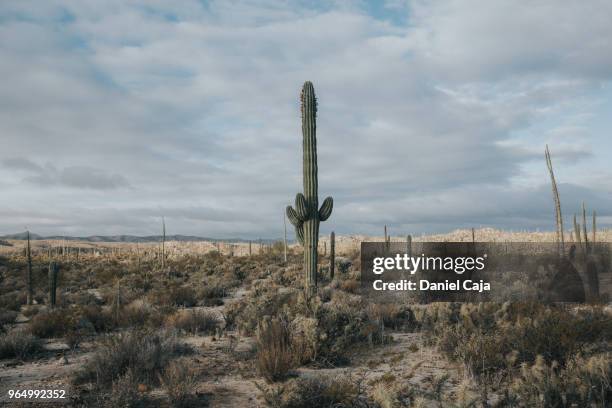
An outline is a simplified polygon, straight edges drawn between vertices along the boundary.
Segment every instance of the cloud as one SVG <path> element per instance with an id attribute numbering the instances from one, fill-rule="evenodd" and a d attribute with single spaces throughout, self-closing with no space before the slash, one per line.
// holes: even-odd
<path id="1" fill-rule="evenodd" d="M 93 1 L 71 2 L 55 0 L 47 2 L 7 1 L 0 10 L 0 37 L 7 39 L 0 46 L 0 82 L 3 179 L 0 205 L 8 211 L 27 210 L 19 222 L 55 233 L 65 229 L 83 234 L 112 233 L 147 233 L 164 211 L 179 233 L 226 236 L 279 236 L 283 209 L 301 188 L 301 142 L 298 95 L 303 80 L 313 80 L 319 100 L 318 135 L 320 196 L 334 195 L 336 210 L 324 228 L 346 233 L 375 232 L 377 223 L 441 231 L 468 224 L 549 226 L 550 217 L 544 212 L 548 179 L 542 157 L 545 143 L 550 145 L 560 184 L 587 186 L 580 192 L 603 210 L 609 197 L 596 193 L 602 179 L 596 174 L 610 174 L 610 142 L 597 143 L 595 123 L 608 130 L 610 121 L 600 105 L 611 99 L 612 59 L 606 49 L 612 34 L 612 7 L 606 2 L 582 7 L 549 1 L 521 8 L 513 2 L 391 2 L 382 7 L 365 2 L 338 2 L 310 8 L 295 2 L 209 2 Z M 0 216 L 1 225 L 14 225 Z M 543 200 L 538 209 L 529 204 Z"/>
<path id="2" fill-rule="evenodd" d="M 5 168 L 24 172 L 26 175 L 22 180 L 26 182 L 35 184 L 44 187 L 50 187 L 54 188 L 59 185 L 73 188 L 106 190 L 130 186 L 125 177 L 117 174 L 107 174 L 103 171 L 95 168 L 84 166 L 74 166 L 58 169 L 53 165 L 49 163 L 42 166 L 24 158 L 3 159 L 3 164 Z"/>

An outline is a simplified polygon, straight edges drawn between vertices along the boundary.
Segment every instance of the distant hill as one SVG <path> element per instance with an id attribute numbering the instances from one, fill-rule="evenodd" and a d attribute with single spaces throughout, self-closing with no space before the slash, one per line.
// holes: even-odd
<path id="1" fill-rule="evenodd" d="M 42 236 L 34 233 L 30 233 L 30 240 L 59 240 L 74 241 L 97 242 L 124 242 L 128 243 L 147 242 L 160 242 L 162 238 L 161 235 L 147 236 L 123 235 L 113 235 L 109 236 L 97 235 L 84 237 L 62 236 Z M 214 238 L 175 234 L 177 235 L 166 235 L 166 241 L 201 242 L 246 242 L 250 241 L 240 238 L 218 239 Z M 27 239 L 27 232 L 17 233 L 0 236 L 1 240 L 23 240 Z M 262 239 L 262 243 L 273 243 L 276 239 Z M 258 240 L 251 240 L 254 242 L 258 242 Z"/>

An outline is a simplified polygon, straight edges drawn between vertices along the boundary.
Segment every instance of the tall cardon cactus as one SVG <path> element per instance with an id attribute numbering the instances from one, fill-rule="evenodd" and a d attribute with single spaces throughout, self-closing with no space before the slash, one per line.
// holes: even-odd
<path id="1" fill-rule="evenodd" d="M 304 267 L 307 292 L 311 295 L 316 294 L 317 278 L 317 271 L 319 223 L 328 219 L 332 212 L 333 202 L 332 197 L 327 197 L 319 209 L 318 192 L 318 178 L 316 136 L 316 122 L 317 104 L 313 84 L 308 81 L 303 84 L 301 96 L 302 130 L 303 138 L 303 193 L 297 193 L 295 200 L 295 208 L 288 206 L 286 211 L 289 220 L 295 227 L 297 240 L 304 246 Z"/>

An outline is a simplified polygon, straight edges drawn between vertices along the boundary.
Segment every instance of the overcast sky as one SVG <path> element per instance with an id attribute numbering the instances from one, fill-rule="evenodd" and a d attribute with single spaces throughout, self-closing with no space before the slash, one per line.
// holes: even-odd
<path id="1" fill-rule="evenodd" d="M 39 234 L 158 234 L 162 214 L 166 217 L 168 233 L 220 237 L 280 237 L 284 208 L 302 188 L 299 93 L 304 80 L 313 81 L 318 98 L 319 197 L 334 196 L 334 210 L 321 232 L 381 234 L 384 223 L 397 235 L 448 231 L 456 228 L 488 226 L 510 229 L 553 229 L 553 205 L 544 156 L 544 144 L 549 143 L 567 222 L 583 200 L 600 214 L 600 226 L 612 225 L 612 3 L 608 1 L 497 1 L 288 1 L 237 1 L 1 0 L 0 17 L 0 234 L 23 231 L 26 227 Z"/>

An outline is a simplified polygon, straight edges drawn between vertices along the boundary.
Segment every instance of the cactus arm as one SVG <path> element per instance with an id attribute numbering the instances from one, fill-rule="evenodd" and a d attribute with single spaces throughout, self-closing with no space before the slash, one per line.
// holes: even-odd
<path id="1" fill-rule="evenodd" d="M 300 227 L 296 227 L 296 237 L 299 243 L 303 246 L 304 244 L 304 229 L 302 225 L 298 226 Z"/>
<path id="2" fill-rule="evenodd" d="M 328 219 L 332 212 L 333 206 L 333 201 L 332 197 L 327 197 L 324 201 L 319 211 L 319 220 L 321 221 L 325 221 Z"/>
<path id="3" fill-rule="evenodd" d="M 305 197 L 302 193 L 297 193 L 295 200 L 295 208 L 298 219 L 302 221 L 306 221 L 309 217 L 310 213 L 308 203 Z"/>
<path id="4" fill-rule="evenodd" d="M 296 226 L 294 227 L 298 227 L 303 224 L 303 220 L 300 219 L 296 211 L 293 207 L 289 206 L 287 206 L 286 211 L 287 216 L 292 225 Z"/>

